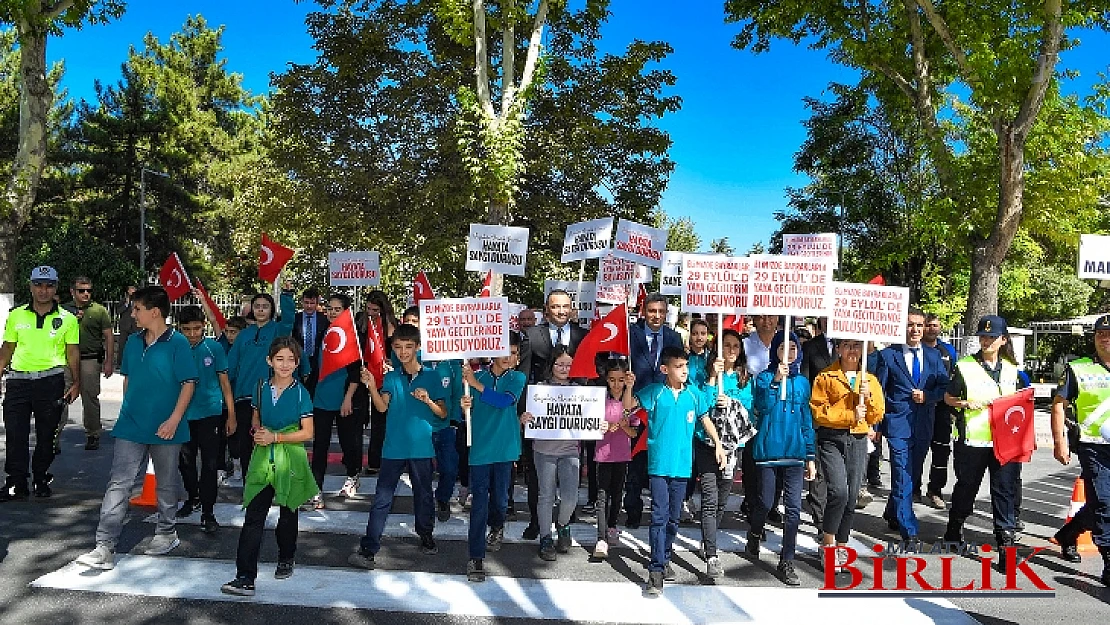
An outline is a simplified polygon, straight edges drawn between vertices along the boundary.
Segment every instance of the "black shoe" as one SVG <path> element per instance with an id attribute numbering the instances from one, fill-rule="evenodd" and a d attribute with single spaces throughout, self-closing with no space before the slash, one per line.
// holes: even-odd
<path id="1" fill-rule="evenodd" d="M 1025 523 L 1020 519 L 1015 519 L 1015 532 L 1025 532 L 1026 527 Z"/>
<path id="2" fill-rule="evenodd" d="M 525 540 L 536 540 L 539 536 L 539 529 L 538 525 L 533 524 L 529 524 L 523 532 L 522 537 Z"/>
<path id="3" fill-rule="evenodd" d="M 433 555 L 438 554 L 438 547 L 433 537 L 429 534 L 420 537 L 420 549 L 423 554 L 428 555 Z"/>
<path id="4" fill-rule="evenodd" d="M 85 450 L 98 450 L 100 447 L 100 435 L 88 435 L 86 439 Z"/>
<path id="5" fill-rule="evenodd" d="M 292 576 L 294 568 L 294 563 L 293 559 L 288 561 L 279 561 L 276 568 L 274 575 L 276 579 L 286 579 Z"/>
<path id="6" fill-rule="evenodd" d="M 636 521 L 628 520 L 625 525 L 627 529 L 634 530 L 640 528 L 641 524 L 637 519 Z"/>
<path id="7" fill-rule="evenodd" d="M 215 516 L 208 515 L 202 516 L 201 523 L 201 529 L 203 533 L 211 534 L 216 533 L 220 526 L 214 517 Z"/>
<path id="8" fill-rule="evenodd" d="M 253 580 L 243 577 L 238 577 L 231 581 L 222 585 L 221 592 L 225 594 L 240 596 L 255 596 L 255 585 Z"/>
<path id="9" fill-rule="evenodd" d="M 800 586 L 800 581 L 795 570 L 793 560 L 780 560 L 777 569 L 778 574 L 783 583 L 789 586 Z"/>
<path id="10" fill-rule="evenodd" d="M 373 553 L 365 553 L 360 549 L 348 556 L 348 564 L 358 568 L 373 570 L 375 567 L 375 558 Z"/>
<path id="11" fill-rule="evenodd" d="M 760 551 L 760 542 L 761 538 L 757 535 L 749 531 L 746 538 L 746 542 L 745 553 L 752 557 L 758 558 Z"/>
<path id="12" fill-rule="evenodd" d="M 1061 558 L 1066 561 L 1074 563 L 1079 563 L 1083 560 L 1078 550 L 1078 546 L 1073 544 L 1071 545 L 1061 545 Z"/>
<path id="13" fill-rule="evenodd" d="M 648 581 L 644 594 L 648 597 L 656 598 L 662 594 L 664 583 L 664 572 L 654 571 L 653 572 L 649 572 Z"/>
<path id="14" fill-rule="evenodd" d="M 664 581 L 671 582 L 675 581 L 677 577 L 675 570 L 670 562 L 666 562 L 664 566 L 663 575 Z"/>
<path id="15" fill-rule="evenodd" d="M 540 541 L 539 554 L 540 558 L 546 561 L 555 561 L 557 558 L 557 554 L 554 541 L 549 534 L 542 537 Z"/>
<path id="16" fill-rule="evenodd" d="M 557 526 L 557 533 L 556 550 L 560 553 L 568 553 L 572 544 L 572 539 L 569 525 L 565 525 L 563 526 Z"/>
<path id="17" fill-rule="evenodd" d="M 477 583 L 484 582 L 486 578 L 482 559 L 469 559 L 467 566 L 467 577 L 468 581 Z"/>
<path id="18" fill-rule="evenodd" d="M 876 476 L 867 478 L 868 486 L 874 488 L 882 488 L 882 482 L 881 477 Z"/>
<path id="19" fill-rule="evenodd" d="M 887 516 L 885 513 L 882 518 L 887 521 L 888 527 L 890 531 L 901 533 L 901 526 L 897 519 L 893 517 Z"/>
<path id="20" fill-rule="evenodd" d="M 768 511 L 766 521 L 776 524 L 781 524 L 783 521 L 783 517 L 781 513 L 776 509 L 772 509 Z"/>
<path id="21" fill-rule="evenodd" d="M 449 502 L 437 501 L 436 505 L 437 507 L 437 519 L 441 522 L 445 522 L 449 520 L 451 516 L 451 510 Z"/>
<path id="22" fill-rule="evenodd" d="M 506 508 L 506 517 L 505 517 L 507 521 L 514 521 L 518 520 L 518 514 L 514 506 L 511 505 Z"/>
<path id="23" fill-rule="evenodd" d="M 496 552 L 500 551 L 502 547 L 504 528 L 502 527 L 490 529 L 486 539 L 487 551 Z"/>
<path id="24" fill-rule="evenodd" d="M 1016 537 L 1013 533 L 1005 532 L 996 535 L 997 564 L 1000 572 L 1006 573 L 1007 567 L 1007 563 L 1009 559 L 1009 548 L 1016 547 Z"/>
<path id="25" fill-rule="evenodd" d="M 0 493 L 0 503 L 15 501 L 27 500 L 29 496 L 29 492 L 25 483 L 21 486 L 5 486 L 3 490 Z"/>
<path id="26" fill-rule="evenodd" d="M 175 517 L 179 519 L 187 518 L 200 509 L 200 501 L 191 499 L 184 502 L 179 510 L 176 512 Z"/>
<path id="27" fill-rule="evenodd" d="M 35 497 L 42 498 L 46 498 L 52 496 L 52 490 L 49 484 L 53 481 L 53 477 L 51 474 L 47 474 L 47 478 L 42 481 L 35 481 L 32 485 L 32 491 Z"/>

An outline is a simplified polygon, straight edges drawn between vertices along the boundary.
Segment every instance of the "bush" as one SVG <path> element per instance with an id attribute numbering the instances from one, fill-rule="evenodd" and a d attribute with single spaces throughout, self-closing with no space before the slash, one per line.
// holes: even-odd
<path id="1" fill-rule="evenodd" d="M 136 264 L 126 257 L 121 250 L 90 235 L 82 228 L 72 223 L 45 232 L 32 230 L 24 235 L 16 261 L 15 298 L 17 303 L 30 302 L 29 282 L 26 278 L 34 267 L 41 265 L 50 265 L 58 271 L 60 280 L 58 292 L 62 303 L 70 299 L 69 288 L 74 278 L 82 275 L 90 278 L 93 283 L 93 300 L 102 302 L 119 300 L 128 285 L 140 285 L 141 275 Z"/>

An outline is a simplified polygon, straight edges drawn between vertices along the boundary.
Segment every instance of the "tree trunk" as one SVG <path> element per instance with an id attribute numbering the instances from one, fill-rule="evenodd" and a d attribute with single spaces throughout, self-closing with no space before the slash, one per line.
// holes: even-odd
<path id="1" fill-rule="evenodd" d="M 489 206 L 486 223 L 493 225 L 508 225 L 508 201 L 492 199 L 489 202 Z M 504 276 L 495 272 L 492 276 L 490 291 L 491 297 L 500 297 L 503 293 Z"/>
<path id="2" fill-rule="evenodd" d="M 4 197 L 4 205 L 0 210 L 0 270 L 0 293 L 11 293 L 14 282 L 15 240 L 29 216 L 44 167 L 46 158 L 48 113 L 52 104 L 53 93 L 46 77 L 46 53 L 47 31 L 42 27 L 34 27 L 22 20 L 18 25 L 20 53 L 20 118 L 18 150 Z"/>
<path id="3" fill-rule="evenodd" d="M 979 317 L 998 313 L 998 292 L 1002 266 L 1019 227 L 1023 206 L 1024 176 L 1024 136 L 1018 137 L 1009 124 L 999 124 L 997 130 L 1000 167 L 999 202 L 996 219 L 990 235 L 987 239 L 976 242 L 972 254 L 970 287 L 964 322 L 969 335 L 974 333 Z"/>

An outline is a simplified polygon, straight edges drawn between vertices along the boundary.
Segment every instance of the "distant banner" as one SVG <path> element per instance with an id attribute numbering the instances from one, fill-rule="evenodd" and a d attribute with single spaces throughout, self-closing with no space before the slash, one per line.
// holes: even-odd
<path id="1" fill-rule="evenodd" d="M 830 260 L 834 269 L 838 266 L 838 235 L 834 233 L 823 233 L 819 234 L 783 234 L 783 255 L 813 258 L 822 258 Z"/>
<path id="2" fill-rule="evenodd" d="M 720 255 L 682 254 L 683 280 L 681 294 L 681 308 L 683 312 L 731 314 L 745 314 L 748 304 L 748 290 L 747 275 L 750 263 L 748 257 L 731 257 Z"/>
<path id="3" fill-rule="evenodd" d="M 1078 270 L 1078 278 L 1083 279 L 1110 280 L 1110 236 L 1087 234 L 1082 234 L 1080 240 Z"/>
<path id="4" fill-rule="evenodd" d="M 828 259 L 767 255 L 750 255 L 748 314 L 790 316 L 826 316 L 832 301 L 832 266 Z"/>
<path id="5" fill-rule="evenodd" d="M 587 327 L 594 316 L 594 309 L 596 305 L 596 282 L 582 282 L 580 287 L 577 281 L 547 280 L 544 284 L 544 302 L 552 290 L 559 289 L 567 291 L 572 301 L 572 306 L 577 312 L 578 324 Z"/>
<path id="6" fill-rule="evenodd" d="M 328 254 L 329 282 L 330 286 L 380 286 L 380 256 L 378 251 L 363 251 L 361 252 L 332 252 Z"/>
<path id="7" fill-rule="evenodd" d="M 617 304 L 627 302 L 638 270 L 637 265 L 633 262 L 618 258 L 611 254 L 602 258 L 600 264 L 595 285 L 596 289 L 595 302 Z"/>
<path id="8" fill-rule="evenodd" d="M 534 420 L 525 427 L 525 438 L 541 440 L 601 440 L 606 427 L 605 408 L 607 389 L 602 386 L 566 386 L 528 385 L 527 390 L 526 410 L 534 416 Z"/>
<path id="9" fill-rule="evenodd" d="M 524 276 L 529 240 L 529 232 L 527 228 L 478 224 L 470 224 L 467 253 L 465 267 L 467 271 L 492 271 L 498 274 Z"/>
<path id="10" fill-rule="evenodd" d="M 420 302 L 421 314 L 420 330 L 422 357 L 429 361 L 507 356 L 510 352 L 509 337 L 510 305 L 506 297 L 490 298 L 465 298 L 426 300 Z"/>
<path id="11" fill-rule="evenodd" d="M 666 247 L 668 233 L 666 229 L 656 228 L 622 219 L 618 221 L 612 253 L 613 256 L 658 269 L 662 263 L 662 254 Z"/>
<path id="12" fill-rule="evenodd" d="M 904 287 L 894 287 L 864 284 L 833 282 L 831 304 L 826 333 L 828 337 L 835 339 L 849 339 L 899 344 L 905 341 L 909 304 L 909 289 Z"/>
<path id="13" fill-rule="evenodd" d="M 664 295 L 681 295 L 683 286 L 682 260 L 683 252 L 664 251 L 662 257 L 662 265 L 660 269 L 660 293 Z"/>
<path id="14" fill-rule="evenodd" d="M 613 229 L 613 218 L 609 217 L 573 224 L 567 227 L 562 250 L 561 262 L 565 263 L 603 257 L 609 253 Z"/>

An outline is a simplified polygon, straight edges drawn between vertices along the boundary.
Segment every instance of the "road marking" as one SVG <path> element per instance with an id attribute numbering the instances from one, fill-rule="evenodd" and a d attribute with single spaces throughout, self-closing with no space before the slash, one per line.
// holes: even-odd
<path id="1" fill-rule="evenodd" d="M 219 584 L 234 577 L 235 565 L 233 561 L 127 555 L 110 571 L 91 571 L 74 563 L 31 582 L 33 587 L 103 593 L 214 601 L 257 602 L 278 605 L 356 609 L 427 614 L 449 614 L 454 617 L 519 618 L 604 623 L 639 623 L 655 625 L 713 625 L 806 622 L 818 615 L 822 625 L 858 625 L 862 614 L 872 621 L 912 624 L 972 625 L 975 621 L 945 599 L 819 598 L 816 589 L 671 584 L 665 586 L 662 598 L 650 599 L 642 596 L 642 585 L 630 582 L 597 582 L 492 576 L 483 584 L 467 583 L 465 576 L 403 571 L 360 571 L 339 568 L 300 566 L 290 580 L 275 581 L 267 569 L 257 580 L 258 595 L 250 599 L 221 594 Z"/>

